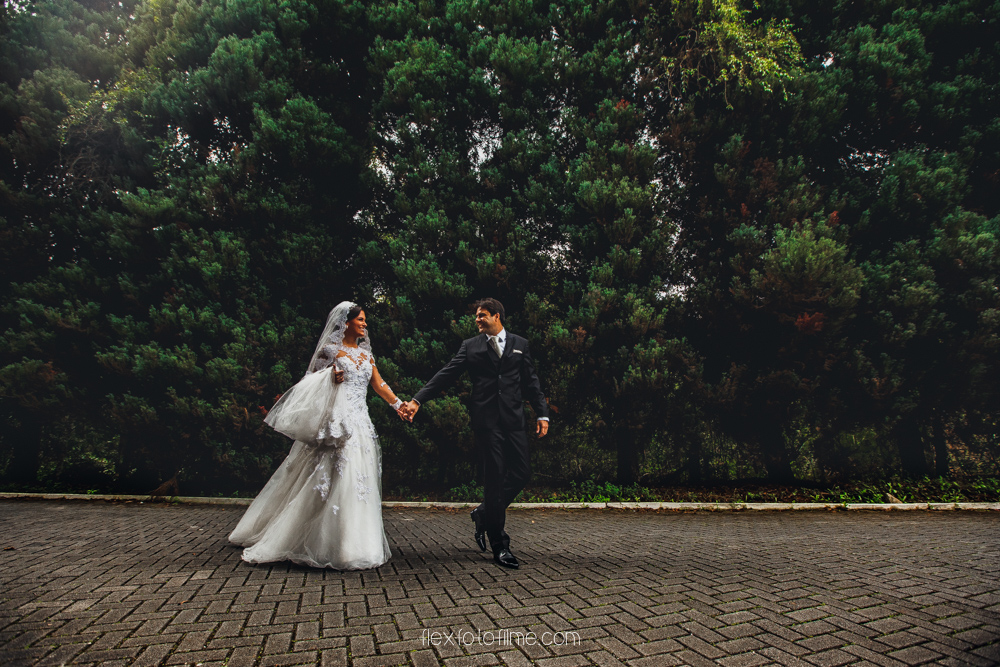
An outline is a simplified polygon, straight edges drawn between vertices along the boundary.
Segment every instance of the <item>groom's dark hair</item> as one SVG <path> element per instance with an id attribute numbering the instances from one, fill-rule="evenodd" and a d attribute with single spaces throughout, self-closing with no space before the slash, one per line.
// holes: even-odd
<path id="1" fill-rule="evenodd" d="M 505 324 L 505 313 L 503 305 L 497 300 L 493 298 L 485 298 L 477 301 L 474 305 L 476 310 L 482 309 L 493 315 L 499 315 L 501 324 Z"/>

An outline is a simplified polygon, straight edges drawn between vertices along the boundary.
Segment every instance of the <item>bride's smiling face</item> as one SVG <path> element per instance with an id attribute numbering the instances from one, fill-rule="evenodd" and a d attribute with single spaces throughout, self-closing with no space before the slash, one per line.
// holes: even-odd
<path id="1" fill-rule="evenodd" d="M 348 320 L 346 327 L 346 333 L 345 338 L 358 338 L 366 336 L 366 330 L 367 326 L 365 312 L 362 310 L 354 319 Z"/>

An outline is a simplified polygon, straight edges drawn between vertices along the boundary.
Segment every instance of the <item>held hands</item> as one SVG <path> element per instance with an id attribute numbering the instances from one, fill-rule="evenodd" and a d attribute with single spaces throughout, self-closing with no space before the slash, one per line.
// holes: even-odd
<path id="1" fill-rule="evenodd" d="M 403 420 L 412 423 L 414 415 L 416 414 L 419 409 L 420 405 L 412 400 L 403 404 L 398 411 L 398 413 Z"/>

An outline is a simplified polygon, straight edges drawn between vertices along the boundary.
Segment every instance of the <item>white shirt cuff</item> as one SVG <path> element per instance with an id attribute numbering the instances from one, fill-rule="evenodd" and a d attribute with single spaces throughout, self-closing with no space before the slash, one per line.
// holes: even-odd
<path id="1" fill-rule="evenodd" d="M 547 417 L 538 417 L 537 420 L 540 421 L 549 421 L 549 418 Z"/>

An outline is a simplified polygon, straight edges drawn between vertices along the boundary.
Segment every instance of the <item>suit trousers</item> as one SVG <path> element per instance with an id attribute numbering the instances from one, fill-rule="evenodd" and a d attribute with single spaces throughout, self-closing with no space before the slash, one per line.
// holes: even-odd
<path id="1" fill-rule="evenodd" d="M 505 511 L 529 480 L 531 471 L 526 430 L 474 430 L 476 443 L 481 455 L 484 473 L 484 501 L 476 510 L 484 520 L 487 535 L 494 554 L 509 547 L 510 540 L 505 530 Z"/>

